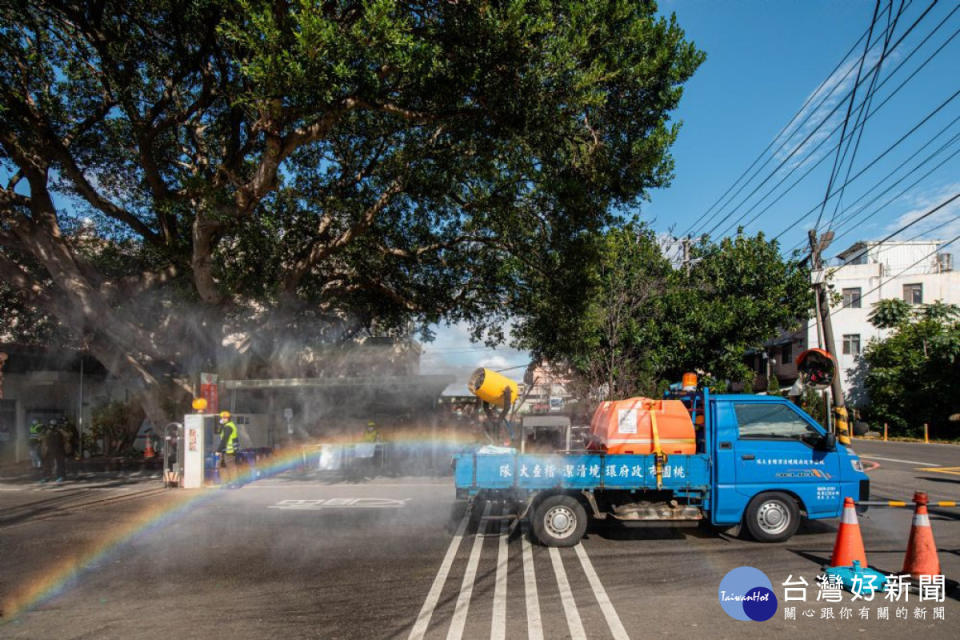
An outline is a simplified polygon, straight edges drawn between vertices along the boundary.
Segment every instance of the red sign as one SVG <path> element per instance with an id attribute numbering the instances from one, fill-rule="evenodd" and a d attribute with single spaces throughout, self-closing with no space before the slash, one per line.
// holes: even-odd
<path id="1" fill-rule="evenodd" d="M 207 407 L 206 411 L 209 413 L 219 413 L 218 377 L 216 374 L 200 373 L 200 394 L 207 402 Z"/>

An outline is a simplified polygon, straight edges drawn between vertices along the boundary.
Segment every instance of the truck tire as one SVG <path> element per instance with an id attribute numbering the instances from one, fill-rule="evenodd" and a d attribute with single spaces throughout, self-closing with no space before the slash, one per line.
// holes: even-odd
<path id="1" fill-rule="evenodd" d="M 582 539 L 587 527 L 587 514 L 584 508 L 575 498 L 565 495 L 552 495 L 543 499 L 534 510 L 531 523 L 534 534 L 542 545 L 556 547 L 573 547 Z"/>
<path id="2" fill-rule="evenodd" d="M 800 511 L 795 499 L 786 493 L 778 492 L 768 492 L 759 494 L 752 499 L 747 507 L 744 518 L 744 522 L 749 533 L 756 540 L 762 542 L 780 542 L 789 539 L 798 529 L 800 522 Z"/>

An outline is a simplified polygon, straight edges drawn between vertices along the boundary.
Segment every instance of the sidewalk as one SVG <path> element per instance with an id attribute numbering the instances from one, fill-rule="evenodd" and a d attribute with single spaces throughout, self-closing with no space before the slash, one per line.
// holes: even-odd
<path id="1" fill-rule="evenodd" d="M 161 463 L 159 459 L 143 460 L 116 458 L 94 458 L 77 461 L 69 457 L 66 461 L 66 475 L 64 484 L 88 483 L 92 484 L 121 481 L 131 483 L 149 480 L 159 481 L 161 472 Z M 0 465 L 0 485 L 13 486 L 38 485 L 41 477 L 41 470 L 32 468 L 30 461 Z"/>

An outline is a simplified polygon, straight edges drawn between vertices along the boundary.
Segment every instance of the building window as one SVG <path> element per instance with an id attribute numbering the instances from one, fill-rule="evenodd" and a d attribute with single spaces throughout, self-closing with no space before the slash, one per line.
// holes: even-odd
<path id="1" fill-rule="evenodd" d="M 845 288 L 842 290 L 843 302 L 843 308 L 861 308 L 861 287 L 856 287 L 854 288 Z"/>
<path id="2" fill-rule="evenodd" d="M 843 334 L 843 355 L 860 355 L 860 334 Z"/>
<path id="3" fill-rule="evenodd" d="M 923 304 L 923 288 L 922 284 L 918 283 L 916 284 L 907 284 L 903 285 L 903 300 L 910 304 L 917 305 Z"/>
<path id="4" fill-rule="evenodd" d="M 792 343 L 789 343 L 782 346 L 781 355 L 781 364 L 788 364 L 792 362 Z"/>

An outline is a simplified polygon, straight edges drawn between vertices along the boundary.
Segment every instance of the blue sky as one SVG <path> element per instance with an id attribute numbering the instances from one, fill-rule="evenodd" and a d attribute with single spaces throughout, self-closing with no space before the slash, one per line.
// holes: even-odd
<path id="1" fill-rule="evenodd" d="M 674 12 L 689 38 L 707 53 L 707 59 L 687 85 L 675 117 L 684 123 L 673 151 L 677 174 L 670 188 L 656 190 L 641 208 L 641 217 L 662 231 L 684 232 L 723 194 L 781 130 L 869 26 L 875 2 L 862 0 L 839 0 L 713 2 L 686 0 L 661 3 L 661 12 Z M 960 88 L 960 37 L 951 38 L 960 25 L 957 2 L 938 2 L 890 54 L 881 67 L 880 83 L 902 62 L 903 66 L 878 90 L 872 104 L 874 108 L 893 93 L 892 98 L 867 120 L 851 172 L 853 176 Z M 826 152 L 841 138 L 838 130 L 806 161 L 801 160 L 826 131 L 842 124 L 848 103 L 839 99 L 854 84 L 861 45 L 846 67 L 832 77 L 813 105 L 834 85 L 840 85 L 797 136 L 787 137 L 787 144 L 749 186 L 709 224 L 698 224 L 695 231 L 707 231 L 730 210 L 738 211 L 712 233 L 733 232 L 732 224 L 790 170 L 794 170 L 786 182 L 743 219 L 749 221 L 819 159 L 824 161 L 745 230 L 776 235 L 824 199 L 834 154 Z M 871 206 L 839 228 L 832 255 L 860 239 L 880 239 L 906 221 L 958 191 L 960 156 L 953 158 L 888 204 L 889 200 L 960 148 L 960 141 L 955 141 Z M 917 165 L 960 131 L 960 122 L 949 124 L 960 115 L 959 96 L 844 190 L 838 222 Z M 948 240 L 960 233 L 957 221 L 934 230 L 960 213 L 956 205 L 903 233 L 904 238 L 926 231 Z M 839 108 L 807 145 L 786 162 L 783 169 L 739 208 L 735 206 L 794 149 L 817 121 L 839 103 Z M 921 16 L 931 0 L 906 2 L 891 45 Z M 781 238 L 785 250 L 803 241 L 815 219 L 815 213 Z M 876 189 L 871 189 L 891 171 L 944 129 L 934 142 Z M 946 41 L 948 45 L 894 95 L 894 89 Z M 908 54 L 943 21 L 938 30 L 908 59 Z M 886 15 L 882 10 L 874 38 L 886 27 Z M 870 63 L 879 59 L 879 44 L 867 58 Z M 831 219 L 834 208 L 831 200 L 823 217 Z M 868 86 L 865 82 L 858 91 L 858 103 Z M 843 82 L 839 79 L 847 69 L 852 71 Z"/>
<path id="2" fill-rule="evenodd" d="M 843 98 L 855 81 L 862 43 L 837 73 L 830 74 L 870 25 L 876 3 L 872 0 L 744 0 L 738 1 L 670 0 L 659 3 L 662 15 L 674 14 L 690 40 L 707 53 L 707 59 L 687 85 L 675 118 L 683 123 L 673 151 L 676 175 L 669 188 L 654 190 L 637 214 L 660 232 L 703 232 L 734 211 L 711 235 L 734 231 L 734 221 L 743 215 L 745 222 L 764 211 L 745 231 L 776 236 L 812 208 L 816 211 L 780 238 L 784 251 L 805 243 L 807 229 L 812 227 L 827 188 L 835 153 L 828 150 L 838 143 L 848 100 Z M 854 176 L 944 102 L 936 114 L 844 189 L 834 226 L 838 237 L 826 256 L 832 256 L 857 241 L 880 239 L 960 191 L 960 154 L 949 157 L 960 149 L 960 120 L 960 96 L 947 102 L 960 88 L 960 3 L 947 0 L 936 3 L 885 59 L 877 83 L 887 81 L 872 98 L 873 115 L 866 121 L 850 175 Z M 439 328 L 436 342 L 425 345 L 422 369 L 450 371 L 462 379 L 472 366 L 488 365 L 497 368 L 526 363 L 528 355 L 508 349 L 489 350 L 470 343 L 464 327 Z M 710 224 L 698 220 L 754 161 L 826 79 L 800 119 L 811 113 L 807 123 L 791 136 L 792 127 L 757 164 L 771 160 L 736 198 L 712 211 Z M 902 233 L 897 239 L 925 238 L 952 239 L 960 234 L 960 204 L 960 199 Z M 928 8 L 933 0 L 906 0 L 891 41 L 892 46 Z M 887 26 L 886 0 L 872 38 L 881 37 Z M 944 47 L 895 94 L 894 90 L 944 43 Z M 880 58 L 881 42 L 868 53 L 866 70 Z M 810 173 L 771 207 L 770 203 L 809 169 Z M 833 217 L 835 199 L 827 203 L 821 228 Z M 836 111 L 818 131 L 813 126 L 836 107 Z M 867 93 L 868 81 L 857 90 L 857 103 Z M 785 176 L 782 187 L 761 198 Z M 743 199 L 770 175 L 752 198 Z M 842 185 L 846 172 L 845 163 L 838 179 Z M 809 134 L 809 141 L 790 155 Z M 960 254 L 960 240 L 951 249 Z"/>

